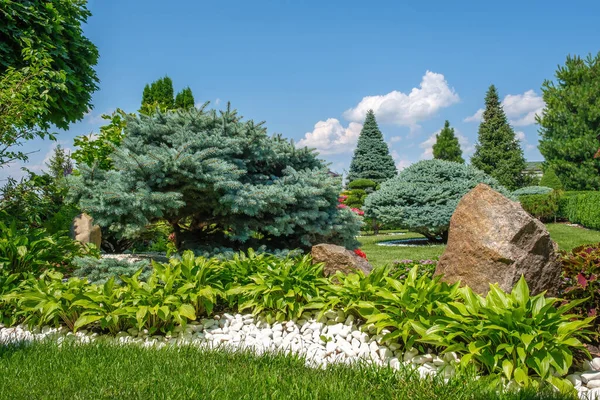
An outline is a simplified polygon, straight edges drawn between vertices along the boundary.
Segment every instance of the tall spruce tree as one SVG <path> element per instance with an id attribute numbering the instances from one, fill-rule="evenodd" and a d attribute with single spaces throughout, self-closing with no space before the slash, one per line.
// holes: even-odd
<path id="1" fill-rule="evenodd" d="M 111 156 L 113 168 L 107 171 L 94 166 L 80 165 L 80 175 L 70 178 L 73 199 L 101 225 L 127 237 L 137 237 L 153 222 L 164 221 L 170 224 L 175 234 L 177 248 L 191 248 L 212 251 L 217 248 L 244 249 L 265 246 L 269 249 L 309 249 L 312 245 L 325 242 L 341 244 L 354 249 L 361 221 L 351 210 L 338 208 L 341 180 L 330 175 L 327 167 L 312 150 L 295 148 L 294 144 L 278 135 L 267 135 L 266 128 L 251 121 L 244 121 L 229 107 L 220 113 L 193 107 L 176 113 L 159 111 L 152 115 L 127 116 L 126 135 Z"/>
<path id="2" fill-rule="evenodd" d="M 485 109 L 478 133 L 478 141 L 475 152 L 471 159 L 472 165 L 497 179 L 499 183 L 509 189 L 514 190 L 527 184 L 524 172 L 526 165 L 522 150 L 513 130 L 508 121 L 501 104 L 495 86 L 491 85 L 487 92 L 485 99 Z"/>
<path id="3" fill-rule="evenodd" d="M 178 92 L 175 98 L 175 108 L 180 109 L 187 109 L 194 106 L 195 103 L 191 88 L 187 87 Z"/>
<path id="4" fill-rule="evenodd" d="M 397 175 L 397 169 L 381 132 L 378 127 L 373 110 L 369 110 L 367 113 L 350 166 L 348 176 L 348 182 L 358 179 L 369 179 L 378 183 L 383 182 Z"/>
<path id="5" fill-rule="evenodd" d="M 546 106 L 542 115 L 536 118 L 539 128 L 540 139 L 539 144 L 540 153 L 544 156 L 547 166 L 554 170 L 566 190 L 600 190 L 600 158 L 594 158 L 598 145 L 597 139 L 600 135 L 600 52 L 594 57 L 590 55 L 585 59 L 576 56 L 567 58 L 564 66 L 560 66 L 555 74 L 556 82 L 546 80 L 542 87 L 543 98 Z"/>
<path id="6" fill-rule="evenodd" d="M 448 120 L 446 120 L 443 129 L 436 136 L 436 142 L 433 146 L 433 153 L 434 159 L 438 159 L 460 163 L 464 163 L 464 159 L 462 157 L 462 151 L 458 139 L 454 133 L 454 128 L 451 128 Z"/>
<path id="7" fill-rule="evenodd" d="M 49 175 L 55 179 L 59 179 L 71 174 L 73 171 L 73 164 L 70 155 L 60 146 L 62 145 L 57 145 L 54 151 L 53 155 L 50 159 L 46 164 L 48 171 Z"/>

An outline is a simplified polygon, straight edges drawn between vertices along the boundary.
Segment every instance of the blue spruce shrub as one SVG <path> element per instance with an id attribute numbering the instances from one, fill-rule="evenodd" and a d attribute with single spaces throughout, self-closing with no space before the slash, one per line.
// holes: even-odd
<path id="1" fill-rule="evenodd" d="M 294 143 L 278 135 L 268 135 L 262 124 L 246 121 L 228 106 L 224 111 L 205 111 L 205 107 L 128 117 L 123 141 L 110 156 L 115 166 L 111 171 L 80 165 L 80 174 L 70 179 L 72 199 L 100 225 L 125 237 L 137 237 L 153 223 L 163 221 L 169 223 L 177 250 L 191 249 L 201 252 L 220 247 L 237 251 L 264 246 L 269 250 L 308 249 L 315 244 L 326 242 L 343 245 L 351 249 L 357 246 L 356 238 L 362 220 L 349 210 L 338 209 L 338 197 L 341 190 L 341 180 L 330 175 L 327 166 L 312 149 L 295 147 Z"/>
<path id="2" fill-rule="evenodd" d="M 472 166 L 453 162 L 433 159 L 418 162 L 401 171 L 397 177 L 384 182 L 379 190 L 371 194 L 366 198 L 364 208 L 366 217 L 374 217 L 386 224 L 398 226 L 423 235 L 431 240 L 440 241 L 446 241 L 451 217 L 460 199 L 479 183 L 485 183 L 506 196 L 511 197 L 510 193 L 493 178 Z"/>
<path id="3" fill-rule="evenodd" d="M 546 194 L 551 193 L 553 189 L 549 187 L 541 186 L 528 186 L 516 190 L 512 192 L 513 196 L 517 196 L 515 197 L 526 195 L 533 195 Z"/>

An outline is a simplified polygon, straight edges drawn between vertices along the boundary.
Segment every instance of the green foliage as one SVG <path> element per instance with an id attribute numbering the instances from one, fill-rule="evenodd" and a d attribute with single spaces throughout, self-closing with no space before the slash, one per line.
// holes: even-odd
<path id="1" fill-rule="evenodd" d="M 48 171 L 49 175 L 55 179 L 55 180 L 59 180 L 69 175 L 73 172 L 73 165 L 69 154 L 65 152 L 61 145 L 57 145 L 51 158 L 46 164 Z"/>
<path id="2" fill-rule="evenodd" d="M 17 222 L 17 228 L 44 228 L 51 234 L 69 230 L 73 218 L 80 213 L 76 206 L 65 202 L 65 198 L 68 190 L 65 178 L 55 178 L 47 174 L 38 175 L 27 170 L 28 175 L 19 181 L 9 178 L 7 183 L 0 190 L 0 213 L 5 213 Z"/>
<path id="3" fill-rule="evenodd" d="M 375 181 L 368 179 L 356 179 L 348 184 L 348 187 L 350 190 L 357 189 L 376 191 L 378 185 Z"/>
<path id="4" fill-rule="evenodd" d="M 568 220 L 571 208 L 576 206 L 576 202 L 572 199 L 576 196 L 580 194 L 585 194 L 589 191 L 567 191 L 561 193 L 559 200 L 559 208 L 557 214 L 557 218 L 564 220 Z"/>
<path id="5" fill-rule="evenodd" d="M 83 279 L 86 278 L 90 283 L 99 284 L 103 284 L 110 279 L 114 278 L 117 284 L 122 283 L 119 277 L 123 275 L 131 278 L 138 270 L 142 269 L 141 280 L 147 280 L 152 270 L 150 261 L 142 261 L 132 262 L 125 260 L 121 260 L 113 258 L 77 257 L 72 260 L 72 265 L 76 268 L 73 273 L 73 276 Z"/>
<path id="6" fill-rule="evenodd" d="M 69 266 L 73 258 L 84 253 L 84 249 L 79 243 L 60 233 L 49 235 L 44 229 L 31 227 L 23 228 L 18 228 L 14 218 L 11 222 L 7 214 L 0 214 L 3 218 L 0 222 L 0 272 L 5 272 L 9 274 L 30 272 L 36 274 L 48 269 L 64 269 Z"/>
<path id="7" fill-rule="evenodd" d="M 553 189 L 549 187 L 543 186 L 527 186 L 516 190 L 512 192 L 513 196 L 520 197 L 518 196 L 531 195 L 538 195 L 551 193 Z"/>
<path id="8" fill-rule="evenodd" d="M 369 179 L 358 179 L 350 182 L 348 186 L 349 190 L 343 192 L 342 194 L 347 197 L 343 200 L 343 204 L 351 208 L 362 208 L 367 195 L 375 191 L 378 186 L 377 183 Z"/>
<path id="9" fill-rule="evenodd" d="M 571 252 L 561 251 L 561 256 L 562 272 L 564 280 L 561 290 L 564 298 L 571 301 L 575 300 L 582 301 L 574 307 L 574 311 L 578 314 L 584 316 L 597 316 L 600 309 L 600 243 L 585 245 L 574 248 Z M 594 319 L 594 325 L 597 332 L 600 327 L 600 321 Z"/>
<path id="10" fill-rule="evenodd" d="M 39 49 L 33 50 L 31 38 L 23 37 L 22 66 L 18 67 L 2 65 L 4 60 L 0 55 L 0 167 L 17 160 L 26 161 L 29 153 L 16 150 L 16 148 L 23 145 L 24 141 L 38 138 L 55 140 L 55 135 L 48 132 L 49 124 L 45 119 L 53 105 L 53 100 L 50 96 L 51 92 L 64 95 L 67 89 L 65 83 L 66 79 L 64 71 L 52 71 L 52 60 L 48 52 Z M 0 54 L 5 51 L 4 41 L 0 47 Z M 0 15 L 4 14 L 4 10 L 0 10 Z M 0 32 L 5 28 L 3 23 Z"/>
<path id="11" fill-rule="evenodd" d="M 418 267 L 414 267 L 403 281 L 387 277 L 387 286 L 378 290 L 375 298 L 370 301 L 363 301 L 358 303 L 358 312 L 366 321 L 367 326 L 373 324 L 379 335 L 385 328 L 386 332 L 381 339 L 385 342 L 401 340 L 407 350 L 418 344 L 419 336 L 417 329 L 421 328 L 422 324 L 429 325 L 435 317 L 439 305 L 448 303 L 455 298 L 458 287 L 458 283 L 451 286 L 441 280 L 440 276 L 433 278 L 426 275 L 417 278 Z"/>
<path id="12" fill-rule="evenodd" d="M 571 197 L 568 204 L 568 218 L 570 222 L 582 225 L 587 228 L 600 230 L 600 192 L 587 192 L 582 194 L 578 194 Z"/>
<path id="13" fill-rule="evenodd" d="M 116 146 L 120 145 L 124 138 L 124 133 L 128 116 L 134 117 L 134 114 L 128 114 L 119 108 L 110 115 L 105 114 L 101 117 L 110 122 L 100 128 L 100 132 L 95 138 L 91 135 L 87 136 L 86 135 L 75 137 L 74 142 L 75 146 L 80 147 L 71 156 L 80 166 L 85 164 L 90 167 L 96 167 L 103 170 L 110 170 L 113 166 L 113 162 L 110 156 L 115 150 Z"/>
<path id="14" fill-rule="evenodd" d="M 142 97 L 142 104 L 139 112 L 143 114 L 150 115 L 154 114 L 157 109 L 163 112 L 174 109 L 175 105 L 173 85 L 171 78 L 166 76 L 153 82 L 149 85 L 145 86 Z M 188 97 L 186 93 L 185 98 L 181 96 L 180 101 L 185 100 L 187 103 Z M 191 90 L 189 94 L 191 95 Z"/>
<path id="15" fill-rule="evenodd" d="M 474 360 L 490 374 L 501 374 L 507 380 L 513 379 L 521 386 L 539 385 L 538 379 L 544 380 L 560 388 L 571 387 L 567 381 L 556 376 L 565 376 L 573 362 L 573 350 L 581 351 L 588 354 L 580 339 L 587 339 L 591 333 L 587 328 L 592 319 L 574 320 L 576 316 L 567 313 L 580 302 L 576 301 L 557 307 L 558 299 L 544 297 L 543 293 L 530 297 L 526 280 L 522 277 L 509 294 L 505 294 L 497 285 L 490 285 L 490 290 L 485 298 L 475 293 L 468 287 L 461 288 L 458 292 L 459 296 L 457 300 L 444 303 L 439 301 L 435 304 L 441 316 L 433 325 L 427 325 L 425 320 L 413 325 L 421 337 L 420 342 L 446 347 L 444 352 L 456 352 L 462 355 L 461 364 L 465 365 Z"/>
<path id="16" fill-rule="evenodd" d="M 443 128 L 438 135 L 436 133 L 436 142 L 433 146 L 433 158 L 460 163 L 464 163 L 464 159 L 462 157 L 462 151 L 458 139 L 454 133 L 454 128 L 450 128 L 449 121 L 446 120 Z"/>
<path id="17" fill-rule="evenodd" d="M 306 256 L 299 259 L 289 259 L 279 260 L 274 263 L 269 262 L 255 265 L 256 270 L 246 278 L 251 282 L 227 290 L 227 295 L 234 298 L 240 312 L 250 308 L 254 315 L 263 314 L 269 323 L 276 321 L 285 321 L 299 318 L 305 311 L 318 308 L 322 305 L 318 300 L 322 292 L 328 285 L 328 281 L 322 277 L 323 264 L 313 264 L 310 257 Z"/>
<path id="18" fill-rule="evenodd" d="M 495 179 L 471 166 L 442 160 L 425 160 L 414 164 L 402 171 L 397 177 L 382 184 L 379 190 L 369 195 L 365 202 L 365 212 L 367 217 L 374 217 L 385 224 L 402 227 L 421 234 L 433 240 L 440 238 L 445 241 L 449 227 L 450 219 L 460 199 L 479 183 L 485 183 L 506 196 L 511 196 Z"/>
<path id="19" fill-rule="evenodd" d="M 470 160 L 472 165 L 498 180 L 499 183 L 510 190 L 514 190 L 527 184 L 523 172 L 526 167 L 523 152 L 512 128 L 509 124 L 500 102 L 495 86 L 491 85 L 486 95 L 485 102 L 485 109 L 478 133 L 478 141 L 475 152 Z"/>
<path id="20" fill-rule="evenodd" d="M 549 187 L 555 190 L 562 190 L 563 186 L 560 180 L 556 174 L 553 168 L 547 168 L 542 177 L 540 181 L 540 185 L 543 186 Z"/>
<path id="21" fill-rule="evenodd" d="M 392 157 L 389 153 L 389 149 L 377 124 L 373 110 L 369 110 L 359 137 L 350 166 L 348 176 L 348 180 L 351 182 L 357 179 L 368 179 L 380 183 L 397 175 L 397 169 Z"/>
<path id="22" fill-rule="evenodd" d="M 43 65 L 42 75 L 54 74 L 61 77 L 59 85 L 47 85 L 52 80 L 40 79 L 46 82 L 39 86 L 39 82 L 32 81 L 33 85 L 24 85 L 24 89 L 42 94 L 43 100 L 36 95 L 30 97 L 34 102 L 42 101 L 41 107 L 45 112 L 35 114 L 42 124 L 51 123 L 62 129 L 67 129 L 69 123 L 80 120 L 87 111 L 92 108 L 91 95 L 98 87 L 98 79 L 94 70 L 98 57 L 98 50 L 83 34 L 82 26 L 90 15 L 84 0 L 22 0 L 18 1 L 2 0 L 0 4 L 0 36 L 2 40 L 0 47 L 0 75 L 5 75 L 20 70 L 24 71 L 31 66 L 29 57 L 23 57 L 23 52 L 32 49 L 47 56 Z M 0 98 L 0 104 L 4 105 L 4 98 Z M 35 65 L 32 74 L 37 76 Z M 28 110 L 32 104 L 24 104 Z"/>
<path id="23" fill-rule="evenodd" d="M 175 98 L 174 105 L 175 109 L 187 109 L 195 106 L 194 98 L 191 89 L 187 87 L 178 92 Z"/>
<path id="24" fill-rule="evenodd" d="M 408 260 L 397 260 L 392 263 L 390 275 L 396 279 L 401 280 L 405 279 L 413 268 L 417 267 L 417 277 L 427 276 L 433 278 L 436 268 L 437 264 L 437 260 L 422 260 L 418 261 Z"/>
<path id="25" fill-rule="evenodd" d="M 235 111 L 228 109 L 219 115 L 214 110 L 192 109 L 164 114 L 160 112 L 152 116 L 128 117 L 125 138 L 113 154 L 114 169 L 108 172 L 95 167 L 81 166 L 81 175 L 71 179 L 73 199 L 101 225 L 127 237 L 138 237 L 151 223 L 167 221 L 174 231 L 176 248 L 212 249 L 218 247 L 241 249 L 266 245 L 270 250 L 308 248 L 316 243 L 331 242 L 354 248 L 361 221 L 352 211 L 337 209 L 340 181 L 329 175 L 326 167 L 310 149 L 295 149 L 292 143 L 278 135 L 267 136 L 266 129 L 252 121 L 244 122 Z"/>
<path id="26" fill-rule="evenodd" d="M 539 149 L 546 161 L 547 166 L 554 170 L 566 190 L 600 190 L 600 159 L 593 158 L 598 148 L 597 136 L 600 132 L 599 107 L 597 99 L 600 94 L 600 83 L 597 78 L 600 68 L 600 52 L 595 57 L 589 56 L 585 59 L 575 56 L 568 56 L 564 65 L 559 67 L 555 74 L 556 82 L 546 80 L 542 86 L 542 94 L 546 106 L 542 115 L 535 118 L 539 126 L 540 141 Z"/>
<path id="27" fill-rule="evenodd" d="M 547 194 L 536 194 L 519 196 L 519 200 L 523 209 L 536 218 L 546 222 L 556 219 L 557 213 L 559 209 L 560 192 L 553 191 Z"/>

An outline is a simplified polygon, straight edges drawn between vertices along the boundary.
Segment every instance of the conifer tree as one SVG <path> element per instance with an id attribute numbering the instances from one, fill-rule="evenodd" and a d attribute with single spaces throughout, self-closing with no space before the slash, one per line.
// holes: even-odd
<path id="1" fill-rule="evenodd" d="M 207 249 L 224 248 L 240 250 L 265 246 L 270 250 L 304 248 L 323 242 L 342 244 L 349 248 L 355 248 L 361 221 L 353 211 L 338 208 L 338 199 L 342 182 L 328 173 L 328 169 L 313 150 L 295 148 L 294 144 L 278 135 L 268 136 L 263 125 L 245 120 L 229 108 L 220 112 L 193 107 L 176 113 L 164 113 L 159 110 L 153 115 L 128 116 L 124 138 L 111 156 L 114 166 L 109 171 L 83 164 L 79 176 L 70 178 L 73 200 L 78 202 L 82 210 L 92 215 L 98 224 L 126 237 L 137 237 L 153 222 L 165 221 L 171 225 L 178 248 Z"/>
<path id="2" fill-rule="evenodd" d="M 60 146 L 62 145 L 57 145 L 52 156 L 46 165 L 48 167 L 48 171 L 49 175 L 55 179 L 59 179 L 71 174 L 73 171 L 73 166 L 70 155 Z"/>
<path id="3" fill-rule="evenodd" d="M 350 166 L 348 176 L 349 183 L 357 179 L 369 179 L 377 183 L 383 182 L 397 175 L 397 169 L 392 157 L 389 153 L 389 149 L 377 124 L 373 110 L 369 110 L 367 113 Z"/>
<path id="4" fill-rule="evenodd" d="M 540 186 L 548 187 L 557 190 L 563 190 L 563 185 L 559 178 L 556 174 L 553 168 L 547 167 L 540 181 Z"/>
<path id="5" fill-rule="evenodd" d="M 527 184 L 524 172 L 526 165 L 522 150 L 513 130 L 508 121 L 500 102 L 495 86 L 491 85 L 486 95 L 485 102 L 485 109 L 478 133 L 478 141 L 475 152 L 471 159 L 471 164 L 477 168 L 497 179 L 499 183 L 510 190 L 514 190 Z"/>
<path id="6" fill-rule="evenodd" d="M 594 157 L 599 148 L 597 139 L 600 135 L 600 52 L 596 55 L 583 58 L 576 56 L 568 56 L 564 65 L 559 67 L 555 74 L 556 82 L 547 80 L 543 83 L 542 90 L 545 108 L 541 116 L 537 116 L 536 120 L 540 127 L 539 132 L 540 136 L 539 147 L 540 153 L 544 156 L 547 166 L 551 167 L 567 190 L 600 190 L 600 158 Z"/>
<path id="7" fill-rule="evenodd" d="M 170 110 L 174 108 L 174 93 L 172 79 L 166 76 L 153 82 L 149 85 L 145 85 L 142 97 L 142 103 L 139 112 L 143 114 L 150 115 L 156 112 L 157 108 L 164 112 L 165 111 Z"/>
<path id="8" fill-rule="evenodd" d="M 449 121 L 446 120 L 444 127 L 436 137 L 436 142 L 433 146 L 433 155 L 435 159 L 450 161 L 460 163 L 464 163 L 464 159 L 462 157 L 462 151 L 458 139 L 454 133 L 454 128 L 450 127 Z"/>
<path id="9" fill-rule="evenodd" d="M 192 91 L 189 87 L 187 87 L 178 92 L 175 98 L 175 108 L 180 109 L 186 109 L 194 106 L 195 103 Z"/>

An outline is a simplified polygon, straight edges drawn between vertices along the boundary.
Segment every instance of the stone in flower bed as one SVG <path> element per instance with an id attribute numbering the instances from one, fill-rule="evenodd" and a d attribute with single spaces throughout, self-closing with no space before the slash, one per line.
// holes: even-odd
<path id="1" fill-rule="evenodd" d="M 451 283 L 460 281 L 478 293 L 487 294 L 490 283 L 498 283 L 502 290 L 509 292 L 523 274 L 532 293 L 536 294 L 546 290 L 551 294 L 555 294 L 560 282 L 561 268 L 558 260 L 557 247 L 543 224 L 525 212 L 518 202 L 513 202 L 484 184 L 479 184 L 461 199 L 451 219 L 448 246 L 438 262 L 436 274 L 443 274 L 444 280 Z"/>
<path id="2" fill-rule="evenodd" d="M 325 276 L 334 275 L 338 270 L 346 274 L 360 270 L 367 276 L 373 268 L 366 259 L 351 251 L 341 246 L 330 244 L 319 244 L 312 247 L 311 254 L 314 263 L 324 263 L 324 267 L 323 272 Z"/>

